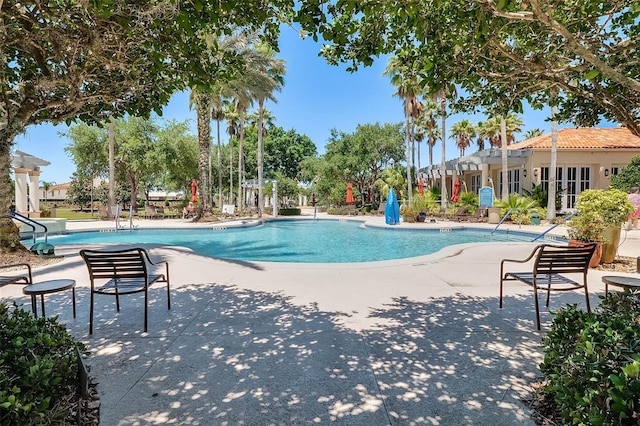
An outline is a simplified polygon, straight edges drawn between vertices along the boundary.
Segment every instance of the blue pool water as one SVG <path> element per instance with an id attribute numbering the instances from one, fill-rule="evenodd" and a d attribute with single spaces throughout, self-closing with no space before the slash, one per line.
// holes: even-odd
<path id="1" fill-rule="evenodd" d="M 378 261 L 413 257 L 434 253 L 447 246 L 457 244 L 478 242 L 531 241 L 534 236 L 530 234 L 515 232 L 504 233 L 499 231 L 491 235 L 490 230 L 478 229 L 451 229 L 446 232 L 431 230 L 363 227 L 359 221 L 335 220 L 312 221 L 308 220 L 273 220 L 257 226 L 239 228 L 217 229 L 213 227 L 193 229 L 143 229 L 131 231 L 107 232 L 81 232 L 49 237 L 49 242 L 55 245 L 64 244 L 90 245 L 96 243 L 146 243 L 184 246 L 204 255 L 228 259 L 276 262 L 325 263 Z"/>

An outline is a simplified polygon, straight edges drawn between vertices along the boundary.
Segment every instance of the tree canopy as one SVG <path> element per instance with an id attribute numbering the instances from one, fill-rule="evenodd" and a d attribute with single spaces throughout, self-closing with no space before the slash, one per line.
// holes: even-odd
<path id="1" fill-rule="evenodd" d="M 527 99 L 536 104 L 548 102 L 551 90 L 561 91 L 558 119 L 571 121 L 581 126 L 597 124 L 602 117 L 623 123 L 635 134 L 640 135 L 640 64 L 636 59 L 640 44 L 638 19 L 640 12 L 639 1 L 612 2 L 603 0 L 588 0 L 577 2 L 559 2 L 548 0 L 428 0 L 410 0 L 403 2 L 376 2 L 315 0 L 307 3 L 304 9 L 308 16 L 301 19 L 304 29 L 316 39 L 321 37 L 327 42 L 321 52 L 331 63 L 348 62 L 352 70 L 361 65 L 370 65 L 378 55 L 400 53 L 417 61 L 424 84 L 434 92 L 454 82 L 471 94 L 471 99 L 461 100 L 467 107 L 482 106 L 493 115 L 504 115 L 510 112 L 520 112 L 523 100 Z"/>

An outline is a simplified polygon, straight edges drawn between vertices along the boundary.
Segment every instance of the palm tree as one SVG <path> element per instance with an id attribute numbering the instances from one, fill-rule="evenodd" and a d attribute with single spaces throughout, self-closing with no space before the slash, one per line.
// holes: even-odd
<path id="1" fill-rule="evenodd" d="M 493 135 L 492 125 L 489 120 L 483 122 L 479 122 L 476 127 L 477 134 L 477 138 L 476 142 L 478 147 L 478 150 L 481 151 L 485 149 L 485 139 L 491 142 L 491 138 Z"/>
<path id="2" fill-rule="evenodd" d="M 264 205 L 263 193 L 264 177 L 264 143 L 263 139 L 265 135 L 264 117 L 265 113 L 264 104 L 267 99 L 274 101 L 273 92 L 281 89 L 284 82 L 283 78 L 285 71 L 284 60 L 274 58 L 275 52 L 265 45 L 260 45 L 256 51 L 261 55 L 252 63 L 256 66 L 252 80 L 254 85 L 251 91 L 258 103 L 258 217 L 262 216 Z"/>
<path id="3" fill-rule="evenodd" d="M 525 140 L 535 137 L 540 136 L 544 133 L 543 132 L 541 129 L 537 128 L 533 129 L 531 129 L 527 131 L 524 135 Z"/>
<path id="4" fill-rule="evenodd" d="M 466 148 L 470 146 L 472 138 L 474 138 L 476 134 L 476 129 L 470 121 L 466 119 L 454 124 L 451 129 L 452 134 L 452 138 L 456 138 L 456 143 L 460 151 L 460 156 L 464 156 Z"/>
<path id="5" fill-rule="evenodd" d="M 211 192 L 209 175 L 210 171 L 211 129 L 210 125 L 212 104 L 212 98 L 210 93 L 202 90 L 194 90 L 191 91 L 190 98 L 191 105 L 195 105 L 197 120 L 198 141 L 199 151 L 198 164 L 200 193 L 201 209 L 205 212 L 211 204 Z"/>
<path id="6" fill-rule="evenodd" d="M 424 106 L 423 113 L 418 121 L 418 125 L 425 129 L 427 136 L 427 141 L 429 156 L 429 165 L 433 166 L 433 148 L 439 138 L 440 134 L 435 118 L 439 112 L 439 106 L 435 103 L 433 99 L 427 99 Z"/>
<path id="7" fill-rule="evenodd" d="M 392 84 L 398 89 L 393 95 L 402 99 L 405 117 L 406 164 L 407 186 L 407 198 L 410 205 L 412 201 L 412 186 L 411 171 L 412 165 L 411 161 L 413 120 L 421 114 L 422 106 L 417 97 L 422 91 L 420 84 L 420 80 L 414 68 L 414 61 L 409 57 L 404 57 L 394 56 L 391 57 L 383 74 L 390 77 Z"/>
<path id="8" fill-rule="evenodd" d="M 447 203 L 446 184 L 446 159 L 445 155 L 446 141 L 446 118 L 447 96 L 451 95 L 454 98 L 458 96 L 454 86 L 451 86 L 451 89 L 443 88 L 432 95 L 432 99 L 435 101 L 440 98 L 440 111 L 442 123 L 442 130 L 441 139 L 442 143 L 441 162 L 441 209 L 445 212 Z"/>
<path id="9" fill-rule="evenodd" d="M 227 123 L 227 127 L 226 131 L 230 138 L 229 139 L 228 147 L 229 151 L 229 185 L 230 190 L 229 195 L 229 202 L 233 202 L 234 187 L 233 180 L 233 163 L 234 159 L 233 150 L 233 138 L 237 138 L 239 130 L 239 115 L 234 105 L 232 104 L 228 104 L 224 109 L 224 116 Z"/>
<path id="10" fill-rule="evenodd" d="M 221 121 L 225 119 L 225 107 L 227 103 L 222 94 L 222 88 L 218 86 L 211 98 L 212 118 L 216 121 L 217 139 L 217 157 L 218 179 L 218 202 L 222 205 L 222 169 L 221 148 L 220 127 Z"/>

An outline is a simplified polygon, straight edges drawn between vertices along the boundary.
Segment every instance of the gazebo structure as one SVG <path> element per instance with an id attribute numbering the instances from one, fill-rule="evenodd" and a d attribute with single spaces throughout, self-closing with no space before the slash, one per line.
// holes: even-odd
<path id="1" fill-rule="evenodd" d="M 41 159 L 21 151 L 15 151 L 11 164 L 13 168 L 15 177 L 15 210 L 19 213 L 31 217 L 40 217 L 39 202 L 39 185 L 40 167 L 50 165 L 50 162 Z"/>

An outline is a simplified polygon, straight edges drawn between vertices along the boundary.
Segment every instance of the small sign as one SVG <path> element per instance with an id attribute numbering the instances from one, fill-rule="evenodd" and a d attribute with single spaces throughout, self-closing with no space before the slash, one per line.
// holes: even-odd
<path id="1" fill-rule="evenodd" d="M 482 187 L 479 191 L 479 206 L 482 207 L 486 208 L 493 207 L 494 193 L 493 189 L 492 187 L 484 186 L 486 187 Z"/>

